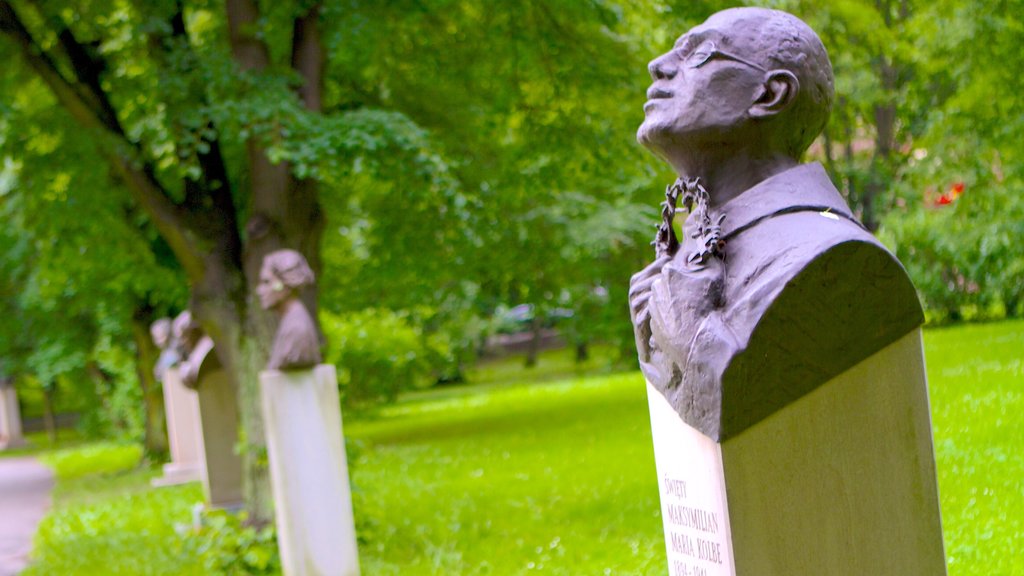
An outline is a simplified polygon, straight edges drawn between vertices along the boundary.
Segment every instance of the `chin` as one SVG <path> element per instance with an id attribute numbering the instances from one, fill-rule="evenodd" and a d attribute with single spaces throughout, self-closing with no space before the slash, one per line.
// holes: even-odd
<path id="1" fill-rule="evenodd" d="M 638 143 L 647 148 L 653 151 L 657 148 L 657 144 L 660 140 L 660 131 L 657 126 L 647 119 L 637 128 L 636 138 Z"/>
<path id="2" fill-rule="evenodd" d="M 638 142 L 649 151 L 663 160 L 667 158 L 665 150 L 673 147 L 673 139 L 671 133 L 663 127 L 645 120 L 645 122 L 638 128 L 636 137 Z"/>

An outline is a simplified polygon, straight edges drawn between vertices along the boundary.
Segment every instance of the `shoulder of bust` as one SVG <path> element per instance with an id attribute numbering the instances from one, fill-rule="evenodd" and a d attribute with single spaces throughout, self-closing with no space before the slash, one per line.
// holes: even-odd
<path id="1" fill-rule="evenodd" d="M 865 233 L 866 238 L 855 235 L 813 252 L 788 277 L 749 330 L 749 337 L 743 350 L 733 358 L 723 376 L 723 413 L 730 419 L 721 423 L 723 436 L 735 434 L 809 392 L 890 344 L 922 324 L 924 317 L 916 292 L 902 265 L 884 246 Z"/>

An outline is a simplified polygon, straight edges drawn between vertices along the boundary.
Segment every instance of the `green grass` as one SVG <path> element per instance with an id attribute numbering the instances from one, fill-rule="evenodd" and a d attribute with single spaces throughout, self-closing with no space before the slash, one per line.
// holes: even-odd
<path id="1" fill-rule="evenodd" d="M 666 568 L 644 385 L 638 373 L 572 377 L 538 385 L 510 359 L 481 368 L 491 377 L 479 386 L 452 388 L 406 397 L 399 404 L 346 420 L 346 432 L 356 448 L 350 453 L 363 575 L 517 575 L 538 573 L 572 575 L 664 575 Z M 1010 576 L 1024 573 L 1024 415 L 1024 321 L 928 330 L 925 336 L 947 552 L 951 576 Z M 154 490 L 148 487 L 149 470 L 126 471 L 60 480 L 58 504 L 37 535 L 38 562 L 28 574 L 203 574 L 197 555 L 182 546 L 174 525 L 189 522 L 192 505 L 202 497 L 197 486 Z M 549 365 L 570 366 L 556 354 Z"/>
<path id="2" fill-rule="evenodd" d="M 1024 416 L 1024 322 L 1017 321 L 930 330 L 925 332 L 925 339 L 947 560 L 950 576 L 1007 576 L 1024 574 Z"/>
<path id="3" fill-rule="evenodd" d="M 35 536 L 33 562 L 23 574 L 27 576 L 48 575 L 82 576 L 98 574 L 123 575 L 150 574 L 202 574 L 196 555 L 183 554 L 184 544 L 177 532 L 179 523 L 187 523 L 191 515 L 191 506 L 203 499 L 199 485 L 154 490 L 149 482 L 159 471 L 143 464 L 141 447 L 134 444 L 99 442 L 43 452 L 38 457 L 45 464 L 53 469 L 57 480 L 53 497 L 53 508 L 44 519 Z"/>
<path id="4" fill-rule="evenodd" d="M 61 575 L 66 576 L 119 575 L 176 575 L 203 574 L 201 561 L 196 554 L 186 553 L 185 543 L 179 532 L 185 530 L 191 515 L 191 505 L 202 500 L 202 492 L 197 484 L 151 490 L 148 481 L 155 474 L 147 469 L 113 476 L 93 483 L 102 485 L 101 494 L 88 496 L 84 486 L 65 491 L 64 504 L 59 504 L 45 518 L 36 535 L 33 562 L 22 575 L 27 576 Z M 70 503 L 69 493 L 77 495 L 76 502 Z"/>
<path id="5" fill-rule="evenodd" d="M 655 478 L 642 379 L 636 374 L 572 381 L 546 386 L 520 387 L 506 383 L 517 373 L 515 360 L 507 359 L 484 367 L 486 389 L 450 389 L 442 397 L 416 398 L 382 411 L 380 420 L 348 424 L 348 436 L 360 438 L 370 446 L 356 462 L 357 501 L 372 501 L 376 525 L 371 547 L 361 549 L 369 574 L 482 574 L 527 574 L 535 571 L 555 574 L 647 574 L 665 574 Z M 1024 322 L 1018 321 L 927 330 L 925 336 L 949 576 L 984 576 L 1024 574 L 1024 403 Z M 543 540 L 557 538 L 556 553 L 546 551 Z M 548 365 L 567 367 L 565 351 Z"/>
<path id="6" fill-rule="evenodd" d="M 48 452 L 39 456 L 39 460 L 53 470 L 58 479 L 68 480 L 89 475 L 112 474 L 138 467 L 143 454 L 141 446 L 133 444 L 101 442 L 87 445 Z"/>
<path id="7" fill-rule="evenodd" d="M 191 506 L 204 500 L 199 484 L 155 490 L 149 482 L 159 474 L 157 468 L 144 465 L 141 460 L 142 450 L 138 445 L 101 442 L 44 453 L 38 458 L 55 471 L 56 483 L 53 494 L 53 507 L 47 514 L 36 533 L 32 564 L 24 574 L 30 576 L 59 574 L 65 576 L 84 576 L 96 574 L 127 575 L 142 574 L 165 575 L 203 574 L 197 554 L 184 553 L 185 543 L 178 533 L 191 517 Z"/>
<path id="8" fill-rule="evenodd" d="M 450 575 L 455 574 L 660 574 L 664 572 L 657 489 L 643 381 L 636 373 L 534 386 L 518 386 L 481 393 L 467 391 L 460 397 L 395 406 L 385 411 L 377 421 L 347 424 L 347 435 L 371 444 L 353 463 L 358 516 L 372 518 L 360 556 L 366 574 Z"/>
<path id="9" fill-rule="evenodd" d="M 73 428 L 62 428 L 56 430 L 56 443 L 51 443 L 46 432 L 32 432 L 24 434 L 26 445 L 13 449 L 0 451 L 0 459 L 4 458 L 30 456 L 39 456 L 60 449 L 83 445 L 87 442 L 80 432 Z"/>

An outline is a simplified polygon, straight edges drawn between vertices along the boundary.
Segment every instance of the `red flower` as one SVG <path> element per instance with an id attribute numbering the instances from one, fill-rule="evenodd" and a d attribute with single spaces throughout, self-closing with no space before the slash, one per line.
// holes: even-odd
<path id="1" fill-rule="evenodd" d="M 937 206 L 943 206 L 952 204 L 955 201 L 962 195 L 965 190 L 965 184 L 962 182 L 956 182 L 951 185 L 948 191 L 937 198 L 932 205 Z"/>

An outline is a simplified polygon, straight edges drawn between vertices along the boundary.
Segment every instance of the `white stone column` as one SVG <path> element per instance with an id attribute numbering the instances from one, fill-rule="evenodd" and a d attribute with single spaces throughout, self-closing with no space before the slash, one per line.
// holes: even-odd
<path id="1" fill-rule="evenodd" d="M 670 576 L 801 576 L 805 575 L 858 576 L 946 575 L 925 372 L 920 329 L 914 331 L 734 437 L 717 443 L 684 423 L 655 388 L 648 388 Z"/>
<path id="2" fill-rule="evenodd" d="M 202 433 L 197 392 L 187 389 L 182 383 L 177 368 L 170 368 L 165 371 L 162 383 L 171 461 L 163 466 L 163 477 L 153 479 L 153 484 L 159 486 L 172 485 L 199 480 L 203 477 Z"/>
<path id="3" fill-rule="evenodd" d="M 669 570 L 670 576 L 735 576 L 729 513 L 721 446 L 683 421 L 659 391 L 648 383 L 648 398 Z"/>
<path id="4" fill-rule="evenodd" d="M 335 368 L 331 365 L 319 365 L 310 370 L 288 371 L 265 371 L 260 374 L 261 395 L 276 512 L 278 538 L 284 574 L 288 576 L 358 576 L 359 570 L 358 557 Z"/>
<path id="5" fill-rule="evenodd" d="M 5 385 L 0 382 L 0 450 L 12 449 L 25 445 L 22 430 L 20 411 L 16 390 L 13 385 Z"/>

